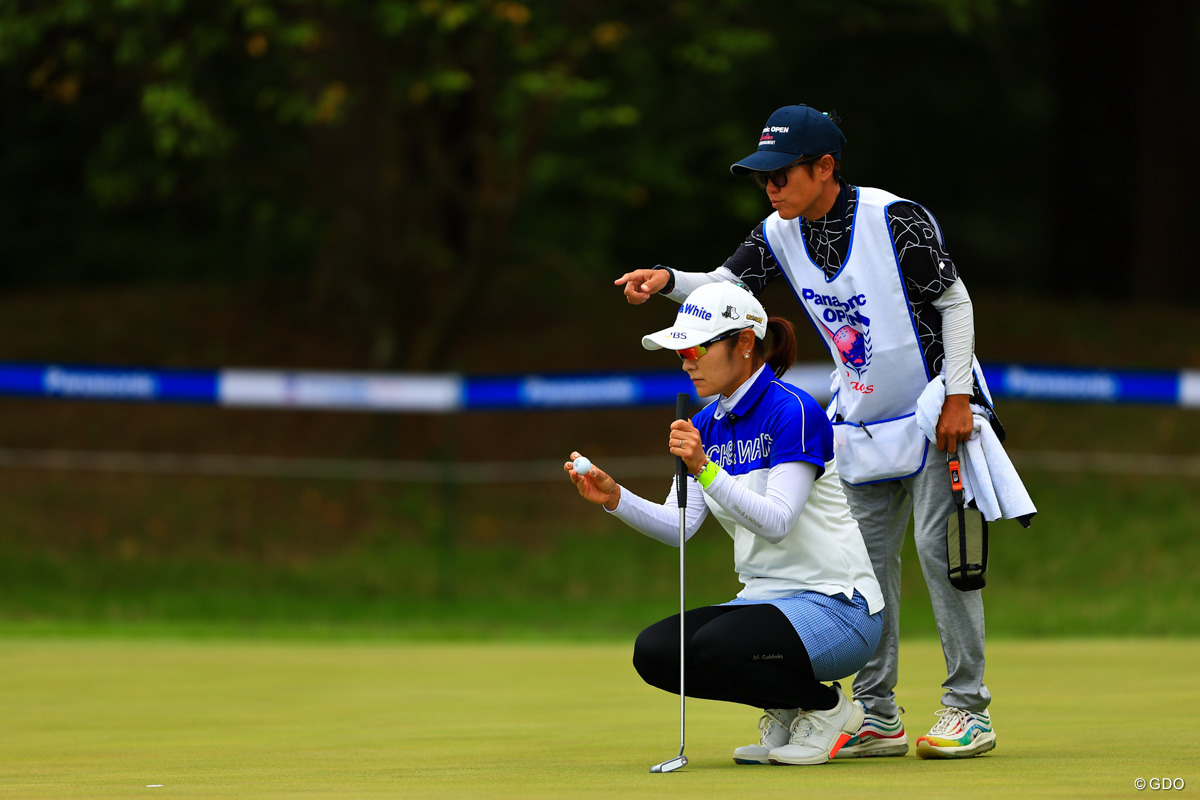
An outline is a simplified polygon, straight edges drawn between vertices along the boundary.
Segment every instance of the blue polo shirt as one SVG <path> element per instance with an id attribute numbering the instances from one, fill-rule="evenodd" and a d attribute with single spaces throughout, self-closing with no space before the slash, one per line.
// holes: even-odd
<path id="1" fill-rule="evenodd" d="M 818 478 L 824 473 L 826 463 L 833 458 L 832 427 L 821 405 L 807 393 L 778 379 L 767 364 L 731 411 L 717 419 L 719 403 L 711 403 L 693 416 L 693 423 L 698 429 L 708 457 L 732 476 L 737 477 L 785 463 L 801 461 L 815 464 Z"/>
<path id="2" fill-rule="evenodd" d="M 751 381 L 725 400 L 710 404 L 693 417 L 709 458 L 719 464 L 724 472 L 703 493 L 707 509 L 733 539 L 735 568 L 744 587 L 738 596 L 741 601 L 768 602 L 810 591 L 851 599 L 856 591 L 861 592 L 872 614 L 883 607 L 883 599 L 858 527 L 849 510 L 835 465 L 832 427 L 821 405 L 805 392 L 779 380 L 767 365 Z M 766 496 L 771 468 L 793 462 L 805 462 L 815 466 L 817 475 L 807 499 L 791 530 L 780 541 L 772 542 L 745 527 L 733 510 L 722 507 L 711 494 L 730 479 L 755 495 Z M 721 403 L 734 403 L 728 413 L 721 412 Z"/>

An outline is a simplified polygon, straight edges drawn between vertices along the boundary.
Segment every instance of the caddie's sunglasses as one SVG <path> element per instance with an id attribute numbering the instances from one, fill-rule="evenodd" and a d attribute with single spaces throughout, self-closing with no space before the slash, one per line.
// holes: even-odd
<path id="1" fill-rule="evenodd" d="M 708 348 L 712 345 L 720 341 L 730 338 L 739 334 L 744 328 L 726 332 L 702 344 L 675 351 L 682 360 L 697 360 L 708 352 Z"/>
<path id="2" fill-rule="evenodd" d="M 765 189 L 767 185 L 768 181 L 781 189 L 785 187 L 787 183 L 787 173 L 794 167 L 805 164 L 812 163 L 822 158 L 824 154 L 821 155 L 804 157 L 783 168 L 768 172 L 756 172 L 752 173 L 753 179 L 760 189 Z"/>

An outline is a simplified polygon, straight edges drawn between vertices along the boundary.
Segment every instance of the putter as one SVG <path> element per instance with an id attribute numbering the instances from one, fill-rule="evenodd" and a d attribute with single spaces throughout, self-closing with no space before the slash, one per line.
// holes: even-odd
<path id="1" fill-rule="evenodd" d="M 682 457 L 676 456 L 676 484 L 679 519 L 680 619 L 680 657 L 679 680 L 680 712 L 680 741 L 679 752 L 676 757 L 650 767 L 650 773 L 666 773 L 674 771 L 686 765 L 689 759 L 684 755 L 685 741 L 685 705 L 686 701 L 684 680 L 685 670 L 685 633 L 684 624 L 685 602 L 685 562 L 687 474 Z M 688 419 L 690 395 L 686 393 L 678 393 L 676 405 L 676 420 Z"/>
<path id="2" fill-rule="evenodd" d="M 965 507 L 959 455 L 947 452 L 947 460 L 950 473 L 952 491 L 956 505 L 956 514 L 952 514 L 947 523 L 948 576 L 952 585 L 961 591 L 981 590 L 986 584 L 986 572 L 988 557 L 988 526 L 981 510 Z"/>

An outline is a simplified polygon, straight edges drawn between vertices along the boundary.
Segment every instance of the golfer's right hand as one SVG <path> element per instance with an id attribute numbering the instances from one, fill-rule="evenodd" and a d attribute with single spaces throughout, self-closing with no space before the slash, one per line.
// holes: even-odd
<path id="1" fill-rule="evenodd" d="M 580 456 L 580 452 L 572 452 L 571 459 L 564 464 L 564 469 L 582 497 L 589 502 L 600 505 L 604 505 L 607 510 L 612 511 L 616 509 L 620 498 L 620 487 L 613 478 L 593 464 L 588 475 L 580 475 L 574 471 L 574 459 Z"/>
<path id="2" fill-rule="evenodd" d="M 613 283 L 624 288 L 624 293 L 628 303 L 636 305 L 646 302 L 650 296 L 659 292 L 666 286 L 670 278 L 669 272 L 664 269 L 639 269 L 624 274 Z"/>

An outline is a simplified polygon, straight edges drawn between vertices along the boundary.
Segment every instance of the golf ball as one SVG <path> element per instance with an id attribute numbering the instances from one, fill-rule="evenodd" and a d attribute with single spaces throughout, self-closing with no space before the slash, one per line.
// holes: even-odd
<path id="1" fill-rule="evenodd" d="M 583 456 L 574 459 L 573 466 L 576 473 L 580 475 L 586 475 L 591 471 L 592 465 L 589 459 Z"/>

